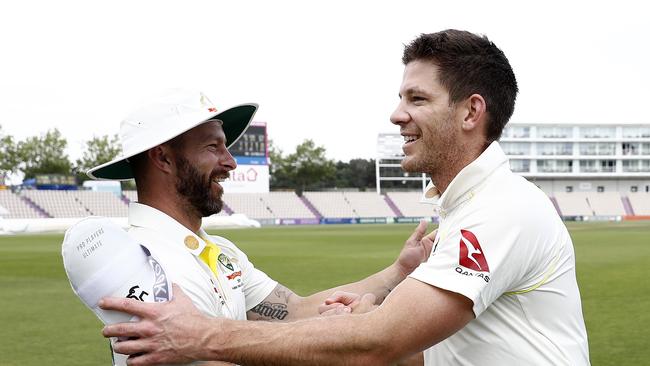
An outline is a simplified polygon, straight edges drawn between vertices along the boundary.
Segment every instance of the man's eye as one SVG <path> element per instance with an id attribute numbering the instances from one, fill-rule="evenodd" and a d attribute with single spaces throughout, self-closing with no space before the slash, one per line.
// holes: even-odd
<path id="1" fill-rule="evenodd" d="M 414 96 L 410 99 L 414 102 L 421 102 L 426 101 L 426 98 L 418 96 Z"/>

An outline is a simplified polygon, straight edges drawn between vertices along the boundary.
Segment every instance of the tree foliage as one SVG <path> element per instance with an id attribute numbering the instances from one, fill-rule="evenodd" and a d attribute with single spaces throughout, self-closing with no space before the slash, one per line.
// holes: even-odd
<path id="1" fill-rule="evenodd" d="M 94 136 L 91 140 L 87 141 L 82 158 L 76 160 L 75 171 L 78 181 L 82 182 L 90 178 L 84 173 L 89 169 L 107 162 L 110 161 L 120 154 L 121 150 L 117 134 L 110 137 L 107 135 L 99 137 Z"/>
<path id="2" fill-rule="evenodd" d="M 69 159 L 65 151 L 67 144 L 66 140 L 57 129 L 49 130 L 43 135 L 30 137 L 22 141 L 17 144 L 17 155 L 19 162 L 18 167 L 24 174 L 25 179 L 32 178 L 39 174 L 59 174 L 70 175 L 72 166 Z"/>
<path id="3" fill-rule="evenodd" d="M 3 134 L 5 133 L 2 130 L 2 126 L 0 126 L 0 177 L 7 175 L 11 173 L 16 173 L 18 170 L 18 164 L 17 145 L 14 141 L 12 136 Z"/>
<path id="4" fill-rule="evenodd" d="M 358 159 L 353 159 L 349 162 L 335 162 L 326 158 L 326 151 L 324 147 L 318 146 L 311 140 L 306 140 L 297 146 L 295 152 L 285 155 L 283 151 L 275 147 L 271 141 L 269 153 L 271 162 L 271 189 L 293 189 L 299 194 L 304 191 L 317 190 L 327 188 L 356 188 L 363 190 L 375 186 L 375 165 L 374 160 Z"/>

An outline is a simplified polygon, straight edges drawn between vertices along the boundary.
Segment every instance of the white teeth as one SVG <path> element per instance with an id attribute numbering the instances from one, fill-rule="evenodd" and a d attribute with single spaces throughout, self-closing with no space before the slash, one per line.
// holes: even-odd
<path id="1" fill-rule="evenodd" d="M 407 142 L 411 142 L 417 140 L 417 137 L 415 136 L 402 136 L 404 137 L 404 141 Z"/>

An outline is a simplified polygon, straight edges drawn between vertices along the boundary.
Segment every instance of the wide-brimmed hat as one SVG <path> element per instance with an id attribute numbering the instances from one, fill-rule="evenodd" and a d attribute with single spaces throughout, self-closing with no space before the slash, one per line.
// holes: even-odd
<path id="1" fill-rule="evenodd" d="M 239 105 L 222 111 L 218 110 L 202 92 L 179 89 L 172 89 L 149 103 L 133 112 L 121 122 L 119 137 L 122 147 L 122 154 L 111 161 L 90 169 L 86 172 L 91 179 L 108 180 L 126 180 L 134 178 L 131 167 L 127 159 L 166 142 L 199 125 L 208 121 L 215 120 L 221 120 L 226 140 L 226 146 L 230 147 L 235 143 L 248 127 L 259 105 L 252 103 Z"/>

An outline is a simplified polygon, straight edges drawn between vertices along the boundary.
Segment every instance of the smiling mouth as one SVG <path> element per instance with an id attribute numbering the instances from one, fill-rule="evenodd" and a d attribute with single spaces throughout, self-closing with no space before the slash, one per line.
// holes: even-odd
<path id="1" fill-rule="evenodd" d="M 218 184 L 225 181 L 225 180 L 229 178 L 229 176 L 217 176 L 219 177 L 215 177 L 212 179 L 212 183 L 214 183 Z"/>
<path id="2" fill-rule="evenodd" d="M 404 144 L 405 146 L 411 144 L 420 139 L 420 136 L 418 135 L 403 135 L 404 140 Z"/>

